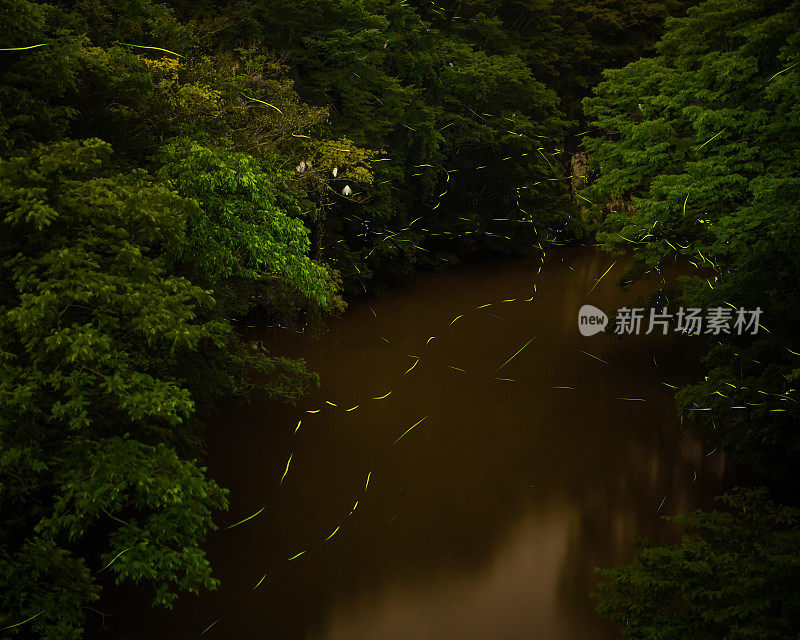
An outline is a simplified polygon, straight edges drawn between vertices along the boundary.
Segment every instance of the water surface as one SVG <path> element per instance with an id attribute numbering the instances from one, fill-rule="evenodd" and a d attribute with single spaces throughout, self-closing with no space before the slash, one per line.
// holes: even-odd
<path id="1" fill-rule="evenodd" d="M 620 263 L 589 293 L 613 260 L 592 249 L 563 249 L 549 255 L 539 275 L 539 259 L 473 264 L 449 272 L 417 275 L 385 297 L 358 302 L 319 339 L 299 335 L 281 348 L 288 354 L 304 357 L 323 382 L 295 407 L 259 401 L 248 407 L 226 407 L 210 430 L 209 473 L 231 491 L 231 512 L 217 516 L 222 528 L 265 507 L 264 512 L 247 523 L 209 537 L 209 556 L 222 586 L 216 593 L 182 597 L 172 613 L 153 612 L 133 600 L 107 622 L 109 636 L 123 638 L 194 638 L 216 621 L 203 637 L 299 640 L 569 640 L 614 638 L 615 628 L 595 615 L 588 595 L 597 580 L 592 570 L 631 559 L 637 532 L 661 541 L 675 539 L 676 531 L 659 517 L 708 504 L 723 484 L 724 460 L 718 455 L 706 456 L 700 443 L 677 426 L 669 384 L 678 385 L 696 379 L 702 345 L 687 336 L 583 337 L 577 331 L 577 310 L 586 302 L 607 310 L 634 303 L 656 284 L 644 282 L 623 293 L 617 286 Z M 502 364 L 528 342 L 528 346 L 502 368 Z M 407 428 L 425 419 L 395 443 Z"/>

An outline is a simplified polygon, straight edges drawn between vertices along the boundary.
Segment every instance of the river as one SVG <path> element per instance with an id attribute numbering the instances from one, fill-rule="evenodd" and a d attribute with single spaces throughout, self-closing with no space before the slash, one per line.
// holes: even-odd
<path id="1" fill-rule="evenodd" d="M 614 626 L 595 615 L 589 593 L 597 580 L 593 569 L 633 558 L 636 533 L 657 541 L 677 539 L 678 531 L 660 517 L 711 503 L 726 482 L 725 458 L 704 451 L 699 441 L 679 428 L 670 387 L 697 379 L 702 344 L 688 336 L 580 336 L 577 325 L 577 309 L 588 302 L 604 310 L 635 304 L 655 283 L 641 282 L 624 293 L 617 285 L 621 262 L 597 283 L 614 260 L 590 247 L 552 251 L 539 274 L 538 258 L 473 263 L 447 272 L 415 275 L 384 297 L 358 301 L 320 337 L 297 336 L 284 346 L 288 353 L 304 357 L 323 382 L 295 407 L 260 401 L 246 407 L 225 406 L 210 431 L 208 464 L 211 476 L 231 490 L 231 511 L 217 515 L 220 530 L 209 537 L 208 554 L 222 585 L 217 592 L 181 597 L 173 612 L 154 612 L 134 598 L 106 621 L 107 637 L 141 639 L 218 638 L 301 640 L 601 640 L 616 636 Z M 263 508 L 263 512 L 237 527 L 224 529 Z"/>

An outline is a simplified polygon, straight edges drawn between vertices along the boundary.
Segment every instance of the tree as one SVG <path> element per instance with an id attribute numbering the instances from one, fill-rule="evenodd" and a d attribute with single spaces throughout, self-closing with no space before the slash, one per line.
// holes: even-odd
<path id="1" fill-rule="evenodd" d="M 356 209 L 335 199 L 327 209 L 328 242 L 324 250 L 336 267 L 344 269 L 346 281 L 364 271 L 388 278 L 405 271 L 421 259 L 436 264 L 436 257 L 483 250 L 528 250 L 542 239 L 532 228 L 563 225 L 568 216 L 562 172 L 553 158 L 565 125 L 554 93 L 535 77 L 525 59 L 516 52 L 486 51 L 481 43 L 445 23 L 430 24 L 414 6 L 389 2 L 303 2 L 235 3 L 225 13 L 214 40 L 224 46 L 256 42 L 287 57 L 298 91 L 305 101 L 330 107 L 330 119 L 323 136 L 331 140 L 346 138 L 362 149 L 390 149 L 388 157 L 376 158 L 372 166 L 373 182 Z M 558 211 L 551 218 L 538 211 Z"/>
<path id="2" fill-rule="evenodd" d="M 241 372 L 245 367 L 268 376 L 261 387 L 272 397 L 295 397 L 316 380 L 300 363 L 245 354 L 226 321 L 214 318 L 212 293 L 166 271 L 164 254 L 176 251 L 185 241 L 186 219 L 196 214 L 198 206 L 140 170 L 117 172 L 108 143 L 92 140 L 57 142 L 0 163 L 0 209 L 4 231 L 0 236 L 3 288 L 0 300 L 0 606 L 2 627 L 32 618 L 27 626 L 44 638 L 79 638 L 85 606 L 98 598 L 97 573 L 108 570 L 118 581 L 151 582 L 155 588 L 154 604 L 170 607 L 178 592 L 217 587 L 201 545 L 208 531 L 214 530 L 213 511 L 227 507 L 226 491 L 208 478 L 196 458 L 201 426 L 194 417 L 197 408 L 222 394 L 242 394 Z M 102 541 L 87 554 L 84 539 Z"/>
<path id="3" fill-rule="evenodd" d="M 307 230 L 299 216 L 302 212 L 300 202 L 287 193 L 284 185 L 286 180 L 276 168 L 247 154 L 229 152 L 184 139 L 176 139 L 164 146 L 159 157 L 159 178 L 175 187 L 182 196 L 194 199 L 199 205 L 188 218 L 187 241 L 174 252 L 175 259 L 186 265 L 193 279 L 213 285 L 227 279 L 261 280 L 280 279 L 290 288 L 322 309 L 331 309 L 342 303 L 337 295 L 335 282 L 327 269 L 309 258 L 310 243 Z"/>
<path id="4" fill-rule="evenodd" d="M 643 540 L 640 554 L 631 564 L 600 571 L 602 579 L 593 595 L 598 601 L 597 611 L 622 625 L 623 640 L 715 640 L 723 637 L 732 640 L 795 640 L 800 623 L 800 559 L 796 553 L 800 542 L 800 529 L 797 525 L 800 511 L 771 502 L 763 490 L 738 491 L 719 498 L 729 511 L 698 511 L 668 519 L 682 526 L 687 532 L 679 545 L 653 547 Z"/>
<path id="5" fill-rule="evenodd" d="M 594 129 L 585 142 L 597 180 L 580 195 L 593 205 L 586 211 L 606 249 L 633 252 L 635 264 L 625 281 L 656 275 L 676 259 L 696 266 L 697 272 L 656 295 L 659 306 L 672 301 L 695 307 L 731 307 L 763 311 L 756 335 L 724 335 L 704 359 L 709 370 L 702 381 L 678 391 L 677 399 L 683 418 L 699 421 L 708 440 L 794 500 L 800 444 L 797 433 L 800 326 L 800 263 L 797 250 L 800 219 L 800 159 L 795 141 L 800 137 L 800 72 L 800 2 L 753 0 L 735 3 L 707 0 L 679 19 L 669 19 L 654 56 L 608 72 L 583 105 Z M 698 512 L 675 519 L 693 532 L 680 545 L 646 548 L 632 564 L 605 571 L 597 592 L 599 612 L 623 624 L 623 638 L 795 638 L 800 624 L 800 527 L 797 510 L 768 501 L 763 492 L 739 491 L 722 499 L 733 513 Z"/>
<path id="6" fill-rule="evenodd" d="M 710 0 L 688 11 L 686 17 L 667 21 L 667 32 L 657 46 L 658 54 L 605 73 L 605 79 L 584 104 L 597 133 L 585 139 L 598 180 L 581 195 L 596 205 L 588 212 L 598 224 L 598 237 L 607 249 L 633 249 L 638 277 L 655 273 L 678 257 L 696 265 L 703 275 L 683 279 L 679 291 L 684 302 L 693 306 L 760 307 L 763 313 L 758 336 L 728 339 L 709 353 L 710 376 L 702 383 L 689 388 L 678 396 L 685 414 L 700 421 L 711 439 L 766 477 L 785 480 L 793 474 L 800 452 L 794 426 L 798 418 L 797 361 L 800 261 L 797 250 L 800 215 L 800 161 L 795 142 L 800 136 L 800 66 L 800 3 L 753 0 L 738 3 Z"/>

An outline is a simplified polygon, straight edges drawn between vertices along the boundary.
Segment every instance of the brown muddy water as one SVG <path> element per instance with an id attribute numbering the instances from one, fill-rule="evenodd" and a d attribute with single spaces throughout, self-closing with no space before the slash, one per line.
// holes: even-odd
<path id="1" fill-rule="evenodd" d="M 319 373 L 323 384 L 294 407 L 258 401 L 247 407 L 226 406 L 210 432 L 208 465 L 211 476 L 231 490 L 231 510 L 216 517 L 221 530 L 209 536 L 208 553 L 222 586 L 215 592 L 181 598 L 172 612 L 153 611 L 135 595 L 106 620 L 107 638 L 154 639 L 213 638 L 304 640 L 602 640 L 615 637 L 616 628 L 593 613 L 594 568 L 627 561 L 634 555 L 636 533 L 657 541 L 676 540 L 677 530 L 660 517 L 711 503 L 725 483 L 725 460 L 718 454 L 707 456 L 698 440 L 680 431 L 669 387 L 697 379 L 702 344 L 687 336 L 580 336 L 577 326 L 577 310 L 587 302 L 607 311 L 634 303 L 656 283 L 642 283 L 624 293 L 617 287 L 620 263 L 588 294 L 613 259 L 586 247 L 550 252 L 540 275 L 538 259 L 472 264 L 448 272 L 415 276 L 383 298 L 358 302 L 319 339 L 300 335 L 285 347 Z M 223 528 L 265 508 L 257 517 L 227 531 Z M 535 339 L 505 366 L 500 366 L 535 335 Z"/>

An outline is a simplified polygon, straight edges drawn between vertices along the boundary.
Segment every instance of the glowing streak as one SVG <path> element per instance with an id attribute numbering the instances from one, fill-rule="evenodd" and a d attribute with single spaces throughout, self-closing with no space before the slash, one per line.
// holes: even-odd
<path id="1" fill-rule="evenodd" d="M 608 362 L 603 359 L 588 352 L 582 350 L 578 350 L 580 351 L 586 355 L 606 364 L 608 364 Z"/>
<path id="2" fill-rule="evenodd" d="M 306 552 L 306 550 L 304 550 L 287 559 L 286 561 L 291 561 L 305 554 Z"/>
<path id="3" fill-rule="evenodd" d="M 686 205 L 688 201 L 689 193 L 688 191 L 687 194 L 687 195 L 685 200 L 683 204 L 683 216 L 687 215 L 686 214 Z"/>
<path id="4" fill-rule="evenodd" d="M 788 67 L 776 73 L 767 80 L 767 82 L 769 82 L 774 78 L 779 75 L 800 64 L 800 62 L 796 62 Z"/>
<path id="5" fill-rule="evenodd" d="M 598 278 L 593 286 L 588 293 L 591 293 L 596 287 L 599 283 L 610 271 L 614 266 L 615 266 L 616 262 L 615 260 L 610 267 Z"/>
<path id="6" fill-rule="evenodd" d="M 412 430 L 420 424 L 425 420 L 426 420 L 428 416 L 427 415 L 421 419 L 409 428 L 395 440 L 393 444 L 396 444 Z"/>
<path id="7" fill-rule="evenodd" d="M 157 50 L 169 53 L 178 57 L 183 58 L 184 56 L 175 52 L 165 49 L 157 47 L 150 46 L 136 45 L 125 43 L 119 43 L 125 46 L 139 48 Z"/>
<path id="8" fill-rule="evenodd" d="M 679 387 L 670 384 L 665 382 L 662 382 L 662 384 L 670 388 L 674 389 L 678 389 Z"/>
<path id="9" fill-rule="evenodd" d="M 426 347 L 433 339 L 437 338 L 435 336 L 430 336 L 426 342 Z"/>
<path id="10" fill-rule="evenodd" d="M 714 269 L 715 267 L 715 265 L 710 259 L 706 258 L 698 249 L 698 253 L 703 260 L 709 262 Z"/>
<path id="11" fill-rule="evenodd" d="M 335 529 L 324 541 L 328 541 L 329 540 L 340 530 L 340 526 L 337 526 Z"/>
<path id="12" fill-rule="evenodd" d="M 295 429 L 294 432 L 295 434 L 298 431 L 302 423 L 302 420 L 299 420 Z"/>
<path id="13" fill-rule="evenodd" d="M 339 406 L 336 403 L 326 400 L 325 403 L 331 406 L 336 407 Z"/>
<path id="14" fill-rule="evenodd" d="M 462 317 L 463 317 L 463 314 L 455 317 L 450 323 L 450 325 L 454 324 L 456 321 Z"/>
<path id="15" fill-rule="evenodd" d="M 292 136 L 298 138 L 304 138 L 311 139 L 311 137 L 306 135 L 291 133 Z"/>
<path id="16" fill-rule="evenodd" d="M 371 475 L 371 471 L 367 473 L 364 491 L 366 492 L 368 488 Z"/>
<path id="17" fill-rule="evenodd" d="M 352 407 L 345 410 L 345 412 L 350 412 L 358 408 L 361 405 L 356 405 Z"/>
<path id="18" fill-rule="evenodd" d="M 509 358 L 494 371 L 491 373 L 496 373 L 510 362 L 526 348 L 536 337 L 535 336 L 529 340 L 518 350 Z"/>
<path id="19" fill-rule="evenodd" d="M 412 371 L 416 366 L 420 360 L 419 357 L 410 368 L 404 372 L 404 376 L 405 375 Z"/>
<path id="20" fill-rule="evenodd" d="M 244 93 L 240 92 L 246 98 L 266 105 L 274 109 L 280 113 L 282 115 L 284 115 L 282 111 L 277 107 L 269 103 L 259 99 L 248 96 Z"/>
<path id="21" fill-rule="evenodd" d="M 661 509 L 668 496 L 666 495 L 665 495 L 658 507 L 657 509 L 657 513 Z"/>
<path id="22" fill-rule="evenodd" d="M 200 636 L 202 636 L 220 621 L 222 619 L 218 619 L 213 622 L 200 633 Z"/>
<path id="23" fill-rule="evenodd" d="M 466 373 L 467 372 L 463 369 L 450 365 L 444 365 L 447 367 L 460 372 Z"/>
<path id="24" fill-rule="evenodd" d="M 38 613 L 21 622 L 8 626 L 1 628 L 0 627 L 0 631 L 17 627 L 27 623 L 40 615 L 46 611 L 43 610 Z"/>
<path id="25" fill-rule="evenodd" d="M 552 168 L 554 168 L 553 166 L 544 154 L 542 152 L 540 147 L 538 150 L 537 148 L 538 153 L 544 158 L 548 165 Z"/>
<path id="26" fill-rule="evenodd" d="M 229 526 L 225 528 L 228 529 L 235 527 L 244 523 L 257 516 L 262 512 L 264 511 L 265 507 L 263 507 L 251 515 L 236 523 Z"/>
<path id="27" fill-rule="evenodd" d="M 568 386 L 552 386 L 549 388 L 556 389 L 567 389 L 574 390 L 574 387 Z"/>
<path id="28" fill-rule="evenodd" d="M 318 410 L 308 410 L 305 412 L 312 414 L 318 413 L 322 410 L 320 409 L 316 409 Z"/>
<path id="29" fill-rule="evenodd" d="M 251 589 L 254 590 L 260 586 L 263 582 L 267 576 L 267 574 L 265 573 L 255 586 Z"/>
<path id="30" fill-rule="evenodd" d="M 47 46 L 51 43 L 41 43 L 43 44 L 29 45 L 31 46 L 22 47 L 4 48 L 0 48 L 0 51 L 17 51 L 28 50 L 43 46 Z M 7 629 L 12 627 L 4 627 Z M 23 622 L 18 624 L 24 624 Z"/>
<path id="31" fill-rule="evenodd" d="M 478 310 L 491 306 L 492 306 L 493 303 L 487 303 L 485 304 L 480 306 L 475 309 Z"/>
<path id="32" fill-rule="evenodd" d="M 285 470 L 282 476 L 279 484 L 283 484 L 282 483 L 286 476 L 288 472 L 289 468 L 293 455 L 293 452 L 292 455 L 291 453 L 287 462 Z"/>
<path id="33" fill-rule="evenodd" d="M 723 129 L 697 148 L 698 150 L 705 146 L 707 144 L 712 141 L 720 135 L 726 130 L 724 129 Z"/>
<path id="34" fill-rule="evenodd" d="M 133 547 L 128 547 L 119 553 L 106 565 L 101 569 L 98 571 L 103 571 L 106 569 L 122 555 Z"/>
<path id="35" fill-rule="evenodd" d="M 646 400 L 642 398 L 634 398 L 622 397 L 616 398 L 620 400 L 631 401 L 640 401 L 645 402 Z"/>

